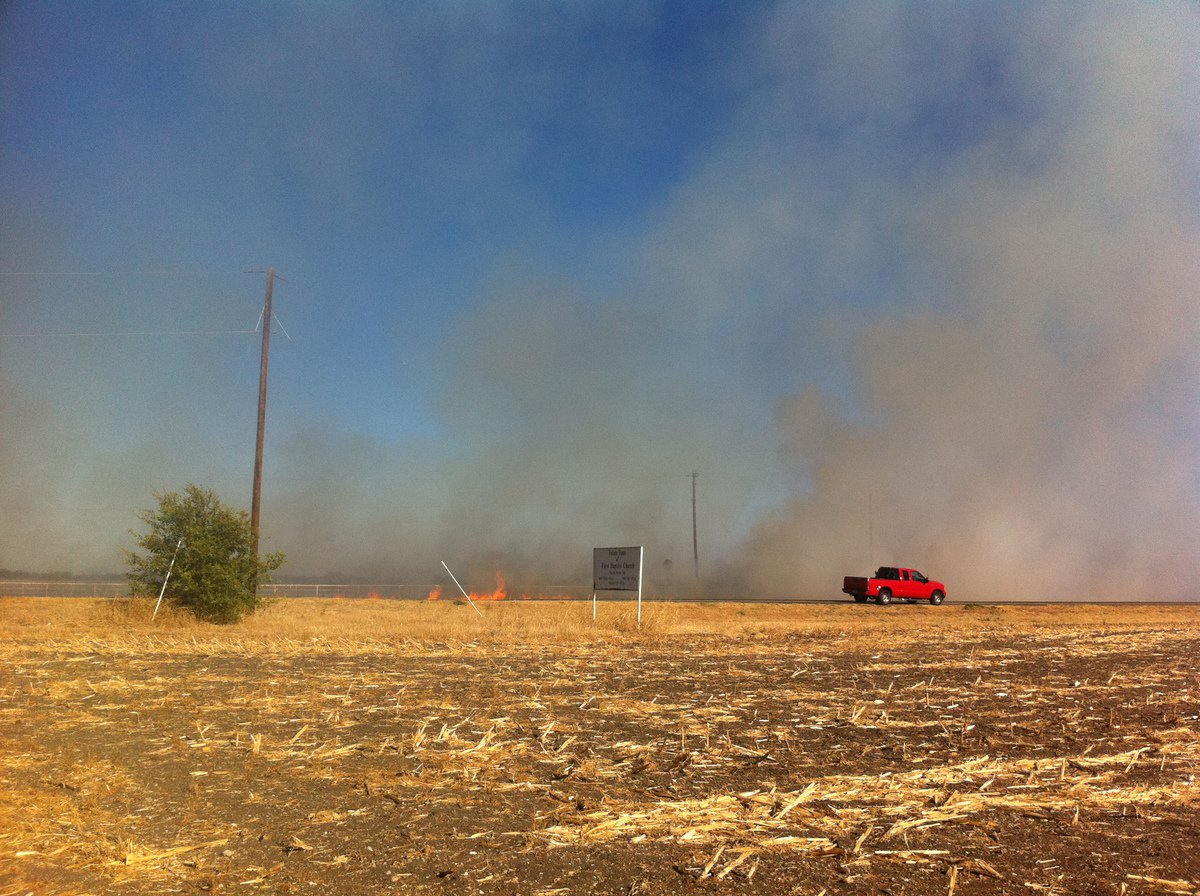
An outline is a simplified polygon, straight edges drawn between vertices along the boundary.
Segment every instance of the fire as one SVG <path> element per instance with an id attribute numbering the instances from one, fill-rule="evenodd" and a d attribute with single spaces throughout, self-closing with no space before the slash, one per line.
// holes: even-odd
<path id="1" fill-rule="evenodd" d="M 497 585 L 494 591 L 487 593 L 470 592 L 469 597 L 472 602 L 498 601 L 508 600 L 508 595 L 503 574 L 497 570 L 496 575 Z M 441 585 L 437 585 L 428 593 L 427 601 L 437 601 L 441 599 L 444 590 Z"/>
<path id="2" fill-rule="evenodd" d="M 506 582 L 502 571 L 497 570 L 495 574 L 496 578 L 496 587 L 494 591 L 485 593 L 469 592 L 469 599 L 473 602 L 504 601 L 510 600 L 527 601 L 568 601 L 589 599 L 590 592 L 585 595 L 573 595 L 566 593 L 521 593 L 517 595 L 510 595 L 507 590 Z M 437 584 L 428 594 L 426 601 L 438 601 L 444 598 L 444 587 Z"/>
<path id="3" fill-rule="evenodd" d="M 471 600 L 479 602 L 486 601 L 501 601 L 508 598 L 504 577 L 500 571 L 496 571 L 497 588 L 492 592 L 481 594 L 472 592 L 470 595 Z"/>

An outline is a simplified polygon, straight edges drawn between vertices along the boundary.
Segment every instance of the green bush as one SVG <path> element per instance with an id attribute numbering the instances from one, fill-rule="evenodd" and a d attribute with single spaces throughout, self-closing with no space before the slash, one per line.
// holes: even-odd
<path id="1" fill-rule="evenodd" d="M 189 484 L 182 492 L 157 493 L 158 508 L 141 511 L 138 516 L 150 529 L 144 535 L 131 530 L 144 554 L 126 551 L 130 589 L 133 595 L 157 597 L 181 538 L 182 542 L 163 600 L 191 611 L 199 619 L 219 623 L 233 623 L 260 608 L 264 602 L 257 593 L 255 586 L 270 581 L 269 573 L 283 564 L 284 555 L 278 552 L 255 558 L 252 551 L 252 533 L 248 513 L 224 505 L 213 490 Z"/>

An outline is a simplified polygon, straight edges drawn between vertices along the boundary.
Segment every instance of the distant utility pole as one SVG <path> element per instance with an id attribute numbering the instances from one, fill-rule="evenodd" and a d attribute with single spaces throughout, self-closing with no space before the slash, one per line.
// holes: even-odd
<path id="1" fill-rule="evenodd" d="M 257 560 L 259 550 L 262 471 L 265 425 L 269 345 L 272 315 L 272 295 L 273 285 L 276 273 L 273 267 L 266 270 L 267 277 L 265 303 L 262 320 L 263 329 L 261 348 L 260 377 L 256 442 L 251 519 L 252 537 L 252 556 Z"/>
<path id="2" fill-rule="evenodd" d="M 868 497 L 868 563 L 874 563 L 873 546 L 873 492 L 869 492 Z"/>
<path id="3" fill-rule="evenodd" d="M 692 483 L 692 512 L 693 534 L 694 570 L 696 580 L 700 579 L 699 578 L 698 543 L 697 530 L 696 492 L 696 482 L 698 475 L 697 471 L 693 470 L 690 475 Z"/>

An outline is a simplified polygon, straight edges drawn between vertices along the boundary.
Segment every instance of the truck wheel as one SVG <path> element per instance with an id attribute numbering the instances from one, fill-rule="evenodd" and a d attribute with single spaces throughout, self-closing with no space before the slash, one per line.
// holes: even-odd
<path id="1" fill-rule="evenodd" d="M 854 594 L 853 597 L 854 601 L 858 603 L 865 603 L 867 600 L 867 596 L 864 594 Z"/>
<path id="2" fill-rule="evenodd" d="M 945 595 L 940 591 L 934 591 L 930 598 L 930 603 L 933 605 L 939 605 L 943 602 Z"/>
<path id="3" fill-rule="evenodd" d="M 883 588 L 879 590 L 876 600 L 880 606 L 887 605 L 891 602 L 892 594 L 891 590 L 887 588 Z"/>

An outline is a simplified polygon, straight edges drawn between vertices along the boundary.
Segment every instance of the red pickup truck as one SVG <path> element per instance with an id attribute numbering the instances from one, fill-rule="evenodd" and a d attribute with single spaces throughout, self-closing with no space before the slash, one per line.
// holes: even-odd
<path id="1" fill-rule="evenodd" d="M 855 601 L 861 603 L 874 599 L 879 605 L 886 605 L 894 599 L 907 601 L 922 600 L 934 605 L 940 605 L 946 597 L 946 587 L 940 582 L 930 580 L 917 570 L 892 567 L 880 567 L 871 578 L 845 576 L 843 582 L 843 592 L 852 596 Z"/>

